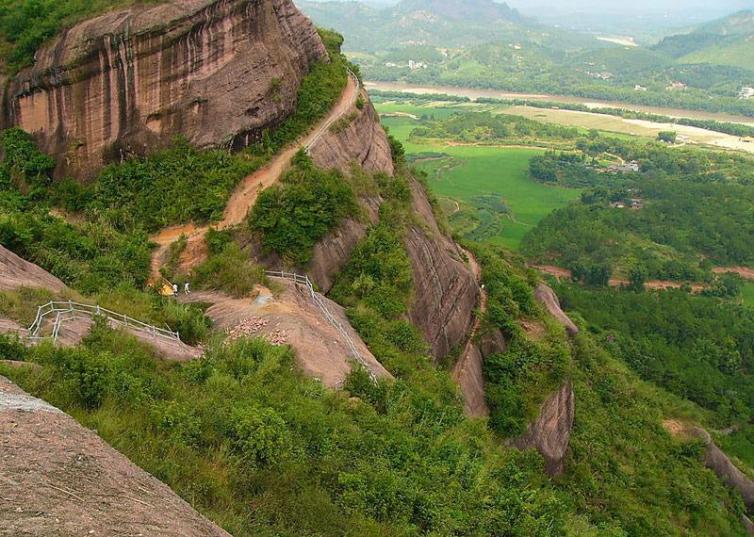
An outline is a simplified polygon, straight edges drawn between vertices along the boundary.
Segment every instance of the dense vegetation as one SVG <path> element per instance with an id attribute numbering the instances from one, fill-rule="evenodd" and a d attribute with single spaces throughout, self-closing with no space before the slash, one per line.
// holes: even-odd
<path id="1" fill-rule="evenodd" d="M 290 170 L 286 172 L 279 183 L 262 192 L 249 216 L 249 224 L 252 230 L 260 234 L 263 247 L 268 251 L 275 252 L 294 265 L 302 265 L 308 262 L 315 244 L 346 217 L 355 215 L 358 209 L 353 187 L 340 172 L 322 170 L 314 166 L 311 159 L 301 150 L 296 156 Z"/>
<path id="2" fill-rule="evenodd" d="M 490 411 L 490 427 L 505 437 L 517 436 L 523 433 L 528 423 L 535 419 L 545 395 L 558 389 L 570 372 L 571 366 L 570 350 L 564 342 L 562 327 L 549 321 L 533 298 L 532 289 L 537 277 L 531 272 L 526 273 L 506 259 L 505 251 L 501 249 L 477 247 L 478 258 L 483 268 L 483 280 L 488 296 L 488 307 L 485 319 L 486 330 L 500 330 L 508 343 L 508 351 L 487 357 L 484 363 L 484 373 L 486 398 Z M 523 323 L 541 330 L 543 334 L 533 337 L 528 335 Z"/>
<path id="3" fill-rule="evenodd" d="M 720 426 L 750 423 L 754 417 L 754 310 L 722 303 L 715 299 L 693 296 L 680 290 L 657 293 L 638 293 L 609 290 L 594 291 L 564 284 L 557 289 L 564 306 L 580 313 L 611 351 L 644 378 L 702 406 L 715 412 Z"/>
<path id="4" fill-rule="evenodd" d="M 346 382 L 347 393 L 329 391 L 294 371 L 292 352 L 254 339 L 208 346 L 204 360 L 183 365 L 160 362 L 137 342 L 100 325 L 80 348 L 66 350 L 43 346 L 27 350 L 0 339 L 2 352 L 43 365 L 39 370 L 0 369 L 29 390 L 74 415 L 142 467 L 155 475 L 235 535 L 568 535 L 649 536 L 678 534 L 740 534 L 741 503 L 701 466 L 698 446 L 673 442 L 658 424 L 666 414 L 702 417 L 692 409 L 638 381 L 584 335 L 572 348 L 553 330 L 551 343 L 575 360 L 567 368 L 579 396 L 579 408 L 567 474 L 554 483 L 544 478 L 541 458 L 534 452 L 521 453 L 503 446 L 482 425 L 464 418 L 455 388 L 447 373 L 430 365 L 420 336 L 402 317 L 413 286 L 400 232 L 412 221 L 399 219 L 408 200 L 404 181 L 382 184 L 391 225 L 377 225 L 359 248 L 339 285 L 351 317 L 377 355 L 398 379 L 373 385 L 364 372 L 356 371 Z M 489 321 L 512 328 L 526 311 L 536 312 L 528 279 L 517 275 L 521 270 L 491 252 L 484 259 L 496 305 Z M 510 366 L 522 360 L 520 346 L 494 360 L 503 376 L 514 374 L 512 389 L 545 389 L 552 384 L 522 383 Z M 528 346 L 524 364 L 543 375 L 560 361 L 538 356 L 540 345 Z M 505 423 L 505 409 L 498 408 L 496 423 Z M 513 407 L 510 418 L 521 420 Z"/>
<path id="5" fill-rule="evenodd" d="M 751 207 L 754 202 L 753 165 L 749 158 L 702 151 L 675 151 L 653 144 L 641 146 L 597 139 L 577 145 L 583 150 L 576 153 L 550 153 L 531 159 L 530 170 L 532 178 L 542 182 L 592 188 L 581 195 L 581 202 L 553 212 L 524 238 L 524 252 L 538 261 L 554 262 L 572 269 L 604 264 L 626 276 L 633 268 L 655 278 L 681 280 L 703 280 L 711 265 L 740 265 L 754 262 L 754 249 L 751 244 L 752 228 Z M 598 163 L 597 157 L 615 154 L 637 160 L 641 172 L 610 173 Z"/>
<path id="6" fill-rule="evenodd" d="M 503 143 L 507 142 L 526 143 L 526 141 L 555 139 L 559 140 L 573 140 L 579 136 L 579 129 L 564 126 L 542 123 L 519 116 L 514 116 L 503 114 L 493 114 L 489 112 L 459 112 L 447 118 L 438 120 L 430 118 L 421 126 L 414 129 L 411 133 L 409 140 L 419 142 L 426 139 L 450 139 L 468 143 Z"/>
<path id="7" fill-rule="evenodd" d="M 123 234 L 105 223 L 88 222 L 70 223 L 50 213 L 48 205 L 44 201 L 50 181 L 50 173 L 53 166 L 52 160 L 38 150 L 29 135 L 17 129 L 9 129 L 0 136 L 4 158 L 0 164 L 0 243 L 21 256 L 42 266 L 70 285 L 83 292 L 91 293 L 121 284 L 141 286 L 146 282 L 149 269 L 149 245 L 144 234 Z"/>

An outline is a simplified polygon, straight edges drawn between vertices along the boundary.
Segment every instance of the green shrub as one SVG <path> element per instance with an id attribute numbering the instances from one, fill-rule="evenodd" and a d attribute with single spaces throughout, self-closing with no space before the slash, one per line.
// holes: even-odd
<path id="1" fill-rule="evenodd" d="M 284 420 L 271 408 L 248 408 L 242 407 L 235 410 L 232 421 L 232 445 L 245 463 L 255 467 L 262 467 L 282 461 L 286 456 L 291 447 L 291 442 L 288 429 Z"/>
<path id="2" fill-rule="evenodd" d="M 151 233 L 169 225 L 188 222 L 205 223 L 218 220 L 222 217 L 228 198 L 239 181 L 262 164 L 264 160 L 241 155 L 233 155 L 221 150 L 203 151 L 194 149 L 184 140 L 179 139 L 172 148 L 156 152 L 143 159 L 132 159 L 120 164 L 110 165 L 102 171 L 94 184 L 93 200 L 87 212 L 102 218 L 120 230 L 142 229 Z"/>
<path id="3" fill-rule="evenodd" d="M 340 173 L 333 171 L 327 172 L 316 168 L 301 151 L 296 158 L 293 167 L 283 178 L 281 184 L 269 188 L 261 193 L 250 215 L 249 222 L 252 230 L 260 234 L 263 247 L 268 251 L 276 252 L 289 262 L 298 265 L 303 265 L 309 261 L 314 245 L 347 216 L 356 215 L 357 206 L 353 189 Z"/>
<path id="4" fill-rule="evenodd" d="M 192 270 L 191 279 L 196 288 L 210 289 L 224 291 L 233 296 L 239 298 L 246 296 L 253 291 L 256 284 L 263 282 L 264 278 L 264 268 L 253 263 L 248 254 L 243 252 L 234 241 L 225 245 L 223 250 L 219 254 L 211 255 L 208 260 Z"/>

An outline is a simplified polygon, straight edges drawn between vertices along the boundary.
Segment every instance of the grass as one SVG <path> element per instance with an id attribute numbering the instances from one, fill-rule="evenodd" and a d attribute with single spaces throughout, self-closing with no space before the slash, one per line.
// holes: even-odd
<path id="1" fill-rule="evenodd" d="M 744 304 L 750 306 L 754 307 L 754 282 L 746 282 L 742 287 L 742 299 Z"/>
<path id="2" fill-rule="evenodd" d="M 489 242 L 517 250 L 523 236 L 543 218 L 553 210 L 566 205 L 579 197 L 580 190 L 548 186 L 532 181 L 528 176 L 528 161 L 535 155 L 542 154 L 543 150 L 514 147 L 450 146 L 438 144 L 417 144 L 408 141 L 408 137 L 417 122 L 407 117 L 388 117 L 383 119 L 391 134 L 403 142 L 408 155 L 429 152 L 442 152 L 450 158 L 417 162 L 417 167 L 429 173 L 428 185 L 436 196 L 458 201 L 462 206 L 462 211 L 472 211 L 472 217 L 481 220 L 481 225 L 486 225 L 489 218 L 488 211 L 473 216 L 475 210 L 485 209 L 480 202 L 480 196 L 497 195 L 508 210 L 508 215 L 497 215 L 500 220 L 500 225 L 493 235 L 486 238 Z M 378 111 L 405 112 L 420 116 L 427 113 L 442 114 L 454 112 L 453 108 L 431 108 L 414 106 L 400 107 L 393 104 L 389 108 L 378 105 Z"/>
<path id="3" fill-rule="evenodd" d="M 710 46 L 698 51 L 694 52 L 680 58 L 678 63 L 704 63 L 735 66 L 750 69 L 754 63 L 754 48 L 750 39 L 742 39 L 732 43 Z"/>

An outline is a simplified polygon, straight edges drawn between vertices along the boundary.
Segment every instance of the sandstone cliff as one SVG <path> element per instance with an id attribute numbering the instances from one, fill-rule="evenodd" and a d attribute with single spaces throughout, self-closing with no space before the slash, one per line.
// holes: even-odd
<path id="1" fill-rule="evenodd" d="M 549 475 L 554 476 L 561 474 L 564 469 L 564 461 L 570 440 L 574 417 L 574 394 L 572 386 L 569 381 L 551 396 L 542 404 L 539 415 L 536 421 L 529 425 L 526 433 L 520 438 L 512 442 L 518 449 L 537 449 L 544 457 L 546 464 L 546 470 Z"/>
<path id="2" fill-rule="evenodd" d="M 534 295 L 536 300 L 546 307 L 547 311 L 567 330 L 565 331 L 570 335 L 578 334 L 579 330 L 575 323 L 562 311 L 558 297 L 552 289 L 544 283 L 540 283 L 537 287 Z"/>
<path id="3" fill-rule="evenodd" d="M 83 177 L 91 176 L 104 162 L 164 145 L 179 133 L 198 147 L 225 145 L 243 146 L 261 134 L 264 129 L 278 124 L 295 109 L 298 85 L 313 63 L 326 57 L 326 51 L 312 24 L 298 11 L 291 0 L 171 0 L 155 6 L 142 5 L 87 20 L 66 31 L 38 52 L 36 64 L 10 81 L 3 99 L 2 127 L 17 125 L 35 135 L 44 151 L 57 156 L 57 175 L 68 174 Z"/>
<path id="4" fill-rule="evenodd" d="M 365 91 L 361 91 L 359 102 L 363 104 L 360 110 L 356 105 L 349 115 L 345 116 L 347 126 L 340 126 L 336 125 L 310 149 L 310 155 L 317 166 L 326 169 L 337 168 L 346 173 L 353 163 L 360 165 L 366 172 L 373 173 L 380 172 L 393 176 L 394 170 L 390 147 L 386 135 L 379 122 L 379 118 Z"/>
<path id="5" fill-rule="evenodd" d="M 471 330 L 474 310 L 478 304 L 480 291 L 474 274 L 463 260 L 459 247 L 439 229 L 424 188 L 415 180 L 411 184 L 414 212 L 421 223 L 412 225 L 406 237 L 406 244 L 412 266 L 415 291 L 415 299 L 409 313 L 410 319 L 423 333 L 430 345 L 434 358 L 439 359 L 464 342 Z"/>
<path id="6" fill-rule="evenodd" d="M 60 280 L 40 267 L 28 262 L 0 245 L 0 291 L 16 290 L 23 287 L 40 288 L 50 290 L 51 292 L 58 293 L 64 291 L 66 288 L 65 284 Z"/>
<path id="7" fill-rule="evenodd" d="M 3 499 L 0 536 L 43 535 L 71 536 L 76 535 L 149 535 L 159 537 L 231 537 L 226 532 L 203 517 L 165 485 L 133 464 L 93 433 L 59 410 L 25 393 L 5 378 L 0 376 L 0 431 L 3 459 L 0 495 Z"/>
<path id="8" fill-rule="evenodd" d="M 356 165 L 369 173 L 383 173 L 392 176 L 394 171 L 390 147 L 386 135 L 379 122 L 379 118 L 366 92 L 362 90 L 358 102 L 362 103 L 361 109 L 355 105 L 351 111 L 344 116 L 348 126 L 334 128 L 329 131 L 310 148 L 309 152 L 314 162 L 318 167 L 326 169 L 337 169 L 346 174 L 351 173 L 351 167 Z M 379 217 L 379 208 L 382 201 L 378 196 L 363 197 L 360 201 L 363 215 L 361 219 L 348 218 L 316 245 L 307 273 L 323 292 L 329 292 L 336 276 L 347 262 L 356 246 L 366 235 L 369 224 L 377 224 Z"/>

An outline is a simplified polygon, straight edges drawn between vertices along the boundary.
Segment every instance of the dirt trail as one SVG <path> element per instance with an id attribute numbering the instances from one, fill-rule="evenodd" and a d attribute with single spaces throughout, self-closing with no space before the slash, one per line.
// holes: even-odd
<path id="1" fill-rule="evenodd" d="M 732 272 L 738 274 L 742 278 L 748 280 L 754 280 L 754 268 L 739 266 L 732 267 L 716 267 L 711 270 L 716 274 L 723 274 Z"/>
<path id="2" fill-rule="evenodd" d="M 346 86 L 338 101 L 327 116 L 323 119 L 308 133 L 274 156 L 270 162 L 245 178 L 236 188 L 232 194 L 225 209 L 222 220 L 213 226 L 217 229 L 225 229 L 241 224 L 254 204 L 260 192 L 277 182 L 290 164 L 295 154 L 302 148 L 308 149 L 318 142 L 328 131 L 331 125 L 354 107 L 360 90 L 359 82 L 350 75 Z M 170 245 L 184 235 L 188 238 L 187 252 L 199 252 L 204 251 L 195 244 L 202 241 L 210 226 L 197 227 L 194 223 L 166 228 L 152 236 L 150 240 L 158 245 L 152 255 L 150 283 L 154 284 L 162 280 L 159 270 L 166 260 Z M 182 260 L 182 266 L 188 268 L 202 261 L 202 255 L 195 255 L 192 259 Z"/>
<path id="3" fill-rule="evenodd" d="M 564 279 L 569 280 L 573 277 L 570 270 L 564 268 L 551 265 L 532 265 L 531 267 L 538 270 L 543 273 L 553 276 L 559 280 Z M 678 289 L 682 288 L 686 284 L 682 282 L 667 280 L 646 280 L 644 284 L 645 289 L 655 290 Z M 723 269 L 712 269 L 716 273 L 745 271 L 750 271 L 750 278 L 754 279 L 754 270 L 741 267 Z M 617 278 L 611 278 L 609 281 L 609 287 L 618 287 L 631 285 L 628 279 Z M 698 283 L 690 283 L 689 285 L 693 293 L 699 293 L 705 289 L 705 285 Z M 744 274 L 738 272 L 745 278 Z"/>

